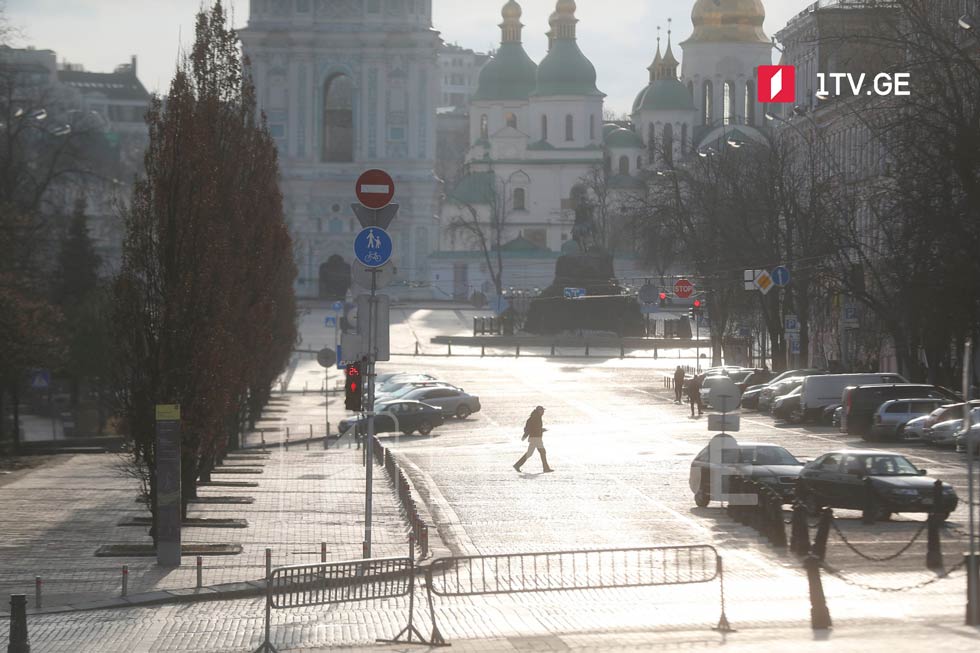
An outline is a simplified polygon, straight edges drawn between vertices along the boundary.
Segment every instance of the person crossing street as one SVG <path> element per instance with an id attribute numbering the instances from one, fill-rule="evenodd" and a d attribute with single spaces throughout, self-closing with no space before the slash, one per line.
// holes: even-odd
<path id="1" fill-rule="evenodd" d="M 522 440 L 528 439 L 528 447 L 525 453 L 513 466 L 516 471 L 520 472 L 522 466 L 533 454 L 536 449 L 541 457 L 544 473 L 556 471 L 549 466 L 546 455 L 546 451 L 543 444 L 543 433 L 547 430 L 543 426 L 543 416 L 545 409 L 541 406 L 537 406 L 532 412 L 525 424 Z"/>
<path id="2" fill-rule="evenodd" d="M 675 395 L 675 404 L 682 404 L 682 394 L 685 378 L 685 372 L 682 366 L 678 365 L 674 373 L 673 380 Z"/>

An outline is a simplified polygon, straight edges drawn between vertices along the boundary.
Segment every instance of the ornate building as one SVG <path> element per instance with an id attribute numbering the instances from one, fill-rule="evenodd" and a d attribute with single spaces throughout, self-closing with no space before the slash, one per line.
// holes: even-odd
<path id="1" fill-rule="evenodd" d="M 301 297 L 341 298 L 349 287 L 353 234 L 360 228 L 350 208 L 357 176 L 369 167 L 390 171 L 397 186 L 395 200 L 402 208 L 389 229 L 395 244 L 394 260 L 402 281 L 429 279 L 428 257 L 438 241 L 435 220 L 436 181 L 433 172 L 436 150 L 435 120 L 440 84 L 437 61 L 440 39 L 432 27 L 431 0 L 251 0 L 248 27 L 240 32 L 246 54 L 252 62 L 258 98 L 279 149 L 285 210 L 294 237 L 299 275 L 297 291 Z"/>

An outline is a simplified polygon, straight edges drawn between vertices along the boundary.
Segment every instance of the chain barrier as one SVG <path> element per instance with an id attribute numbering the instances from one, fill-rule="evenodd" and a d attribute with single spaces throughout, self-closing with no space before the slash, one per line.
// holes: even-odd
<path id="1" fill-rule="evenodd" d="M 887 562 L 895 559 L 910 549 L 928 526 L 928 521 L 922 523 L 910 542 L 905 545 L 896 553 L 888 556 L 880 557 L 870 556 L 857 549 L 847 538 L 838 526 L 836 518 L 831 521 L 831 526 L 839 538 L 856 554 L 862 558 L 872 562 Z"/>
<path id="2" fill-rule="evenodd" d="M 954 573 L 962 569 L 967 561 L 965 557 L 962 561 L 933 578 L 911 585 L 899 587 L 881 587 L 865 584 L 848 577 L 842 572 L 824 563 L 822 564 L 822 568 L 829 573 L 847 584 L 856 587 L 866 590 L 890 593 L 917 590 L 925 587 L 950 577 Z"/>

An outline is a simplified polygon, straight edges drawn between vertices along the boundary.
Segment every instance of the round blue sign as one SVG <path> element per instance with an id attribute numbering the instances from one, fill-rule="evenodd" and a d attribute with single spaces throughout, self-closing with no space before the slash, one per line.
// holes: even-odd
<path id="1" fill-rule="evenodd" d="M 333 303 L 331 307 L 333 311 L 338 312 L 342 311 L 344 307 L 342 302 L 338 301 Z"/>
<path id="2" fill-rule="evenodd" d="M 386 231 L 378 227 L 369 227 L 362 230 L 356 237 L 354 241 L 354 252 L 357 259 L 364 265 L 371 268 L 383 266 L 391 258 L 393 247 L 392 240 Z"/>
<path id="3" fill-rule="evenodd" d="M 790 271 L 784 266 L 778 266 L 772 270 L 771 275 L 773 282 L 778 286 L 785 286 L 789 284 L 790 280 Z"/>

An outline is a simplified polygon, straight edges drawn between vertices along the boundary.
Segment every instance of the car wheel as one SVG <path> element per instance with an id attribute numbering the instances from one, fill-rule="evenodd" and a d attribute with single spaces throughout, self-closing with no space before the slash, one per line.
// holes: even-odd
<path id="1" fill-rule="evenodd" d="M 787 421 L 794 424 L 799 424 L 803 422 L 803 415 L 801 409 L 795 408 L 791 410 Z"/>
<path id="2" fill-rule="evenodd" d="M 424 421 L 419 424 L 418 430 L 421 435 L 426 436 L 430 434 L 433 429 L 433 425 L 428 421 Z"/>
<path id="3" fill-rule="evenodd" d="M 949 518 L 950 514 L 949 512 L 939 512 L 941 513 L 936 513 L 936 518 L 940 521 L 938 522 L 943 523 Z"/>
<path id="4" fill-rule="evenodd" d="M 699 490 L 699 491 L 694 494 L 694 499 L 696 506 L 701 508 L 705 507 L 710 503 L 711 499 L 709 494 Z"/>
<path id="5" fill-rule="evenodd" d="M 407 430 L 403 430 L 402 433 L 406 436 L 411 436 L 414 432 L 414 430 L 409 429 Z"/>
<path id="6" fill-rule="evenodd" d="M 467 418 L 471 413 L 470 408 L 464 404 L 464 405 L 459 406 L 455 414 L 458 419 L 463 420 Z"/>

